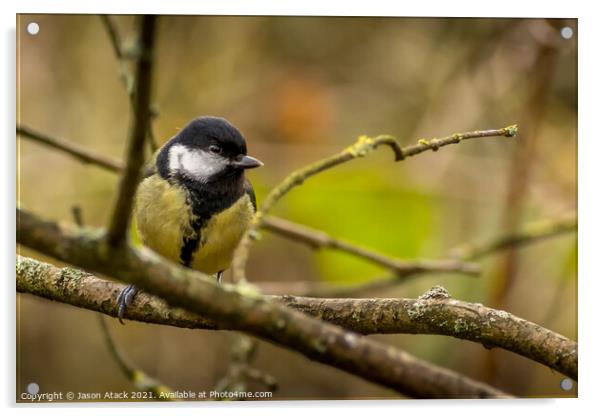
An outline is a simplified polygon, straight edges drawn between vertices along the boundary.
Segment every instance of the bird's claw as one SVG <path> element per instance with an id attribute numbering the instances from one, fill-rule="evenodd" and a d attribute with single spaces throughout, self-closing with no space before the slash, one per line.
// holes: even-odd
<path id="1" fill-rule="evenodd" d="M 123 319 L 127 308 L 132 304 L 134 298 L 138 291 L 138 289 L 133 285 L 129 285 L 124 289 L 122 290 L 117 300 L 119 306 L 118 313 L 118 318 L 120 323 L 124 325 Z"/>
<path id="2" fill-rule="evenodd" d="M 125 314 L 127 308 L 132 305 L 134 297 L 138 293 L 138 289 L 133 285 L 129 285 L 122 290 L 118 297 L 117 302 L 119 306 L 117 316 L 121 324 L 126 325 L 123 321 Z M 223 273 L 223 271 L 217 272 L 217 282 L 220 286 Z"/>

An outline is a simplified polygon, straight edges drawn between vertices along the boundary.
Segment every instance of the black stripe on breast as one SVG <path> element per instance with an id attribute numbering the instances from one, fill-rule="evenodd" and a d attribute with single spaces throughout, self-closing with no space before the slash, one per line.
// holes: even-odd
<path id="1" fill-rule="evenodd" d="M 188 204 L 192 209 L 193 218 L 189 224 L 193 231 L 192 237 L 184 236 L 182 242 L 182 246 L 180 252 L 180 263 L 186 267 L 190 267 L 193 259 L 193 255 L 197 250 L 201 241 L 201 229 L 210 218 L 210 212 L 201 212 L 199 208 L 202 203 L 198 194 L 190 189 L 184 187 Z"/>
<path id="2" fill-rule="evenodd" d="M 203 224 L 202 224 L 201 220 L 197 218 L 190 224 L 194 232 L 193 237 L 184 237 L 182 247 L 180 253 L 180 263 L 186 267 L 190 267 L 193 259 L 193 254 L 198 248 L 200 243 L 201 237 L 201 233 L 200 231 Z"/>
<path id="3" fill-rule="evenodd" d="M 239 178 L 232 178 L 235 180 L 224 180 L 210 185 L 198 183 L 180 175 L 176 175 L 173 179 L 186 190 L 187 201 L 195 218 L 190 222 L 190 226 L 194 232 L 192 236 L 188 237 L 183 237 L 180 253 L 180 260 L 181 264 L 187 267 L 191 266 L 195 252 L 198 251 L 202 241 L 202 229 L 214 215 L 232 206 L 239 198 L 246 193 Z M 238 182 L 241 186 L 236 186 Z"/>

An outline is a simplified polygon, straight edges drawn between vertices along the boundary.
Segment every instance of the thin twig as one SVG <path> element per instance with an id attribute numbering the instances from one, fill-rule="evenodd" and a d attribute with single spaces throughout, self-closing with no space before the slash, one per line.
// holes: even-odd
<path id="1" fill-rule="evenodd" d="M 265 216 L 262 227 L 281 236 L 306 244 L 314 249 L 327 248 L 342 251 L 377 264 L 394 272 L 397 277 L 402 278 L 418 273 L 428 273 L 453 272 L 471 275 L 478 275 L 481 267 L 475 263 L 468 263 L 452 260 L 427 260 L 409 261 L 391 257 L 375 251 L 334 238 L 322 231 L 309 228 L 283 219 L 270 216 Z"/>
<path id="2" fill-rule="evenodd" d="M 480 243 L 466 244 L 457 247 L 450 252 L 450 255 L 455 258 L 465 260 L 474 260 L 489 254 L 509 248 L 513 248 L 535 242 L 569 232 L 577 231 L 577 219 L 575 215 L 571 215 L 564 218 L 554 219 L 539 220 L 526 224 L 522 229 L 512 233 L 494 237 L 489 240 Z"/>
<path id="3" fill-rule="evenodd" d="M 46 135 L 35 131 L 29 127 L 21 125 L 16 127 L 16 133 L 21 136 L 49 146 L 54 149 L 67 153 L 83 163 L 96 165 L 112 172 L 120 172 L 122 168 L 122 164 L 120 161 L 103 156 L 88 150 L 75 144 L 55 138 Z"/>
<path id="4" fill-rule="evenodd" d="M 371 293 L 395 286 L 406 280 L 400 279 L 393 275 L 388 274 L 375 278 L 369 282 L 350 285 L 343 285 L 339 284 L 313 280 L 277 281 L 253 281 L 253 285 L 257 287 L 263 294 L 278 295 L 289 295 L 310 297 L 327 298 L 365 297 Z"/>
<path id="5" fill-rule="evenodd" d="M 127 162 L 119 184 L 117 199 L 113 208 L 109 227 L 107 233 L 107 241 L 109 245 L 116 246 L 124 242 L 131 215 L 134 194 L 141 176 L 141 171 L 144 161 L 143 148 L 150 115 L 149 105 L 151 97 L 151 91 L 154 48 L 154 38 L 156 15 L 144 15 L 141 22 L 140 39 L 140 55 L 136 66 L 134 104 L 134 123 L 128 143 L 127 156 Z"/>
<path id="6" fill-rule="evenodd" d="M 220 392 L 227 392 L 234 391 L 238 392 L 249 391 L 248 385 L 248 381 L 254 381 L 260 383 L 273 393 L 277 388 L 277 382 L 274 377 L 250 366 L 255 357 L 257 348 L 257 341 L 246 335 L 241 333 L 235 333 L 231 349 L 231 362 L 225 376 L 219 380 L 214 389 Z"/>
<path id="7" fill-rule="evenodd" d="M 368 282 L 349 285 L 343 285 L 314 280 L 298 281 L 254 281 L 253 284 L 260 289 L 263 293 L 273 295 L 290 295 L 307 297 L 326 298 L 365 298 L 375 293 L 382 293 L 408 279 L 400 279 L 394 275 L 387 274 L 382 276 L 376 277 Z"/>
<path id="8" fill-rule="evenodd" d="M 406 276 L 398 276 L 391 273 L 375 277 L 368 282 L 353 284 L 338 284 L 315 280 L 293 281 L 254 281 L 253 285 L 257 287 L 264 293 L 269 294 L 288 295 L 303 296 L 323 298 L 328 297 L 336 298 L 359 297 L 365 297 L 374 293 L 383 293 L 386 289 L 390 289 L 397 286 L 401 283 L 406 282 L 413 277 L 417 277 L 419 274 L 413 274 Z"/>
<path id="9" fill-rule="evenodd" d="M 136 371 L 129 361 L 117 346 L 111 334 L 105 319 L 105 316 L 101 314 L 97 314 L 98 320 L 105 342 L 111 354 L 118 365 L 122 371 L 130 381 L 134 381 L 134 375 Z"/>
<path id="10" fill-rule="evenodd" d="M 153 399 L 168 401 L 173 397 L 173 390 L 157 380 L 147 375 L 144 371 L 135 368 L 124 354 L 118 347 L 110 332 L 104 315 L 98 314 L 98 319 L 105 342 L 111 354 L 124 374 L 135 386 L 139 390 L 153 393 Z"/>
<path id="11" fill-rule="evenodd" d="M 576 216 L 572 214 L 562 218 L 539 220 L 526 224 L 522 229 L 514 233 L 497 236 L 479 243 L 470 243 L 458 246 L 450 251 L 450 257 L 458 260 L 469 261 L 475 260 L 511 247 L 515 248 L 538 242 L 553 237 L 576 231 L 578 226 Z M 352 297 L 362 295 L 391 287 L 399 282 L 397 275 L 386 279 L 380 279 L 363 284 L 346 287 L 339 287 L 319 282 L 255 282 L 256 285 L 270 293 L 290 293 L 301 294 L 305 296 L 334 297 Z M 267 217 L 263 227 L 268 230 L 285 236 L 289 236 L 296 241 L 307 244 L 312 247 L 320 247 L 327 238 L 322 231 L 305 229 L 293 223 L 289 224 L 283 220 L 272 217 Z"/>
<path id="12" fill-rule="evenodd" d="M 82 210 L 80 206 L 78 205 L 73 205 L 72 208 L 72 214 L 74 221 L 77 226 L 82 227 L 84 226 Z"/>
<path id="13" fill-rule="evenodd" d="M 355 144 L 332 156 L 313 163 L 295 171 L 286 178 L 267 195 L 262 204 L 255 214 L 248 229 L 241 240 L 235 252 L 232 265 L 233 275 L 236 280 L 245 280 L 245 269 L 252 240 L 252 235 L 256 234 L 258 230 L 264 222 L 264 217 L 275 204 L 285 195 L 295 187 L 300 185 L 309 178 L 319 173 L 359 157 L 362 157 L 375 150 L 381 145 L 385 145 L 391 148 L 395 155 L 395 161 L 403 159 L 404 155 L 396 140 L 390 136 L 382 136 L 372 138 L 365 136 L 361 136 Z"/>
<path id="14" fill-rule="evenodd" d="M 577 379 L 577 343 L 538 325 L 519 318 L 504 311 L 491 309 L 479 304 L 469 303 L 453 299 L 441 288 L 434 288 L 418 299 L 389 299 L 385 298 L 363 299 L 315 298 L 292 296 L 266 296 L 265 298 L 362 334 L 392 334 L 401 333 L 446 335 L 481 343 L 488 348 L 499 347 L 539 362 L 573 378 Z M 115 316 L 118 310 L 117 297 L 125 285 L 100 279 L 92 275 L 73 268 L 60 268 L 32 259 L 18 256 L 17 265 L 17 291 L 23 292 Z M 234 329 L 226 322 L 213 320 L 201 315 L 170 306 L 163 299 L 140 292 L 126 312 L 127 319 L 186 328 L 209 329 Z"/>
<path id="15" fill-rule="evenodd" d="M 32 249 L 84 269 L 104 274 L 134 285 L 143 290 L 161 297 L 171 305 L 202 315 L 234 330 L 245 332 L 300 352 L 309 358 L 345 371 L 412 397 L 450 398 L 469 397 L 508 397 L 504 392 L 447 369 L 428 363 L 402 351 L 296 311 L 253 292 L 230 285 L 218 285 L 212 277 L 167 261 L 146 248 L 139 249 L 125 245 L 113 247 L 106 244 L 99 230 L 83 230 L 72 225 L 43 220 L 23 209 L 17 209 L 17 242 Z M 28 274 L 21 263 L 17 263 L 17 274 Z M 34 277 L 28 281 L 34 284 L 40 280 Z M 37 276 L 41 272 L 33 270 L 31 276 Z"/>
<path id="16" fill-rule="evenodd" d="M 134 78 L 129 68 L 126 55 L 123 50 L 122 42 L 115 24 L 111 16 L 105 15 L 100 15 L 103 24 L 109 37 L 115 55 L 119 62 L 120 68 L 120 76 L 123 82 L 125 88 L 130 98 L 132 106 L 134 105 Z M 158 147 L 152 128 L 152 118 L 156 116 L 156 111 L 151 104 L 151 118 L 149 118 L 147 132 L 148 137 L 147 137 L 151 152 L 154 153 Z"/>
<path id="17" fill-rule="evenodd" d="M 319 173 L 356 158 L 365 156 L 376 149 L 381 145 L 388 145 L 395 154 L 395 161 L 399 161 L 411 156 L 430 150 L 436 151 L 441 147 L 474 138 L 503 136 L 508 137 L 516 136 L 518 129 L 516 125 L 512 125 L 505 128 L 494 130 L 475 131 L 451 135 L 443 138 L 435 138 L 430 140 L 420 139 L 417 144 L 401 148 L 395 138 L 386 134 L 372 138 L 362 135 L 355 144 L 332 156 L 310 164 L 293 172 L 278 185 L 271 190 L 254 216 L 249 227 L 240 242 L 235 252 L 232 264 L 233 275 L 236 280 L 245 280 L 245 271 L 253 236 L 264 223 L 266 215 L 279 200 L 294 188 L 300 185 L 306 180 Z"/>
<path id="18" fill-rule="evenodd" d="M 124 59 L 122 51 L 122 44 L 117 30 L 113 21 L 112 20 L 111 16 L 105 15 L 100 15 L 103 24 L 109 36 L 111 43 L 112 48 L 115 55 L 120 61 Z"/>
<path id="19" fill-rule="evenodd" d="M 402 150 L 404 158 L 409 156 L 413 156 L 428 150 L 436 151 L 441 147 L 452 144 L 456 144 L 462 141 L 475 138 L 498 137 L 515 137 L 518 133 L 518 125 L 512 125 L 507 127 L 499 129 L 475 131 L 455 134 L 442 138 L 434 138 L 430 140 L 424 139 L 420 139 L 417 144 L 405 147 Z"/>
<path id="20" fill-rule="evenodd" d="M 386 293 L 386 290 L 398 286 L 400 282 L 407 281 L 407 279 L 400 279 L 397 275 L 389 276 L 391 275 L 378 278 L 365 283 L 352 285 L 341 285 L 332 288 L 328 291 L 322 292 L 317 292 L 311 291 L 309 296 L 330 297 L 342 298 L 353 297 L 365 297 L 368 295 L 375 293 Z M 418 275 L 413 274 L 408 276 L 409 279 Z"/>

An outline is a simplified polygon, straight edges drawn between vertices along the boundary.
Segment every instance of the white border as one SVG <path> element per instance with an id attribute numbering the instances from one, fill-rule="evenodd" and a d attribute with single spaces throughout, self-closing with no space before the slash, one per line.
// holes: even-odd
<path id="1" fill-rule="evenodd" d="M 220 403 L 187 408 L 190 413 L 208 412 L 217 413 L 240 411 L 250 414 L 304 414 L 317 410 L 332 412 L 335 408 L 348 414 L 359 414 L 376 407 L 379 412 L 392 413 L 415 411 L 421 414 L 442 413 L 449 415 L 486 414 L 506 416 L 509 412 L 540 411 L 550 414 L 584 413 L 598 402 L 601 370 L 599 357 L 600 335 L 599 312 L 594 312 L 602 297 L 601 278 L 599 261 L 602 205 L 600 201 L 600 168 L 602 155 L 600 127 L 601 95 L 599 77 L 602 72 L 599 50 L 602 37 L 599 13 L 595 12 L 595 1 L 557 1 L 535 2 L 508 0 L 502 2 L 438 1 L 399 2 L 380 0 L 335 3 L 323 0 L 287 1 L 268 0 L 260 1 L 241 0 L 203 1 L 178 0 L 144 1 L 106 0 L 102 2 L 53 0 L 21 0 L 16 4 L 1 4 L 4 9 L 0 15 L 3 28 L 1 77 L 2 89 L 5 93 L 0 114 L 3 134 L 1 150 L 3 171 L 2 190 L 4 212 L 2 216 L 2 263 L 4 271 L 4 328 L 6 336 L 0 344 L 3 373 L 0 386 L 3 405 L 10 407 L 15 398 L 14 350 L 14 282 L 11 278 L 14 272 L 14 207 L 10 202 L 14 197 L 14 126 L 15 57 L 15 13 L 97 13 L 218 14 L 263 15 L 285 14 L 318 15 L 363 15 L 539 17 L 579 17 L 579 148 L 579 217 L 581 225 L 579 235 L 579 336 L 581 363 L 580 370 L 579 399 L 551 400 L 514 400 L 509 402 L 459 401 L 435 401 L 375 402 L 369 401 L 261 403 Z M 130 414 L 161 415 L 176 409 L 184 411 L 184 406 L 127 407 Z M 42 411 L 49 414 L 82 414 L 82 407 L 44 407 Z M 103 414 L 115 405 L 85 406 L 88 414 Z M 28 414 L 32 407 L 21 406 Z M 17 411 L 13 406 L 9 413 Z"/>
<path id="2" fill-rule="evenodd" d="M 264 0 L 236 0 L 202 1 L 175 0 L 163 1 L 152 0 L 141 3 L 135 1 L 107 0 L 94 4 L 90 2 L 58 0 L 50 2 L 43 0 L 21 0 L 17 8 L 19 13 L 88 13 L 109 12 L 115 14 L 137 14 L 142 12 L 160 14 L 204 14 L 249 15 L 273 15 L 380 16 L 423 16 L 474 17 L 485 16 L 508 17 L 576 17 L 583 8 L 579 6 L 579 1 L 547 1 L 544 8 L 527 4 L 522 0 L 506 0 L 502 2 L 489 2 L 485 7 L 483 2 L 475 1 L 455 1 L 425 0 L 410 2 L 396 2 L 388 0 L 354 1 L 343 1 L 308 0 L 300 1 Z"/>

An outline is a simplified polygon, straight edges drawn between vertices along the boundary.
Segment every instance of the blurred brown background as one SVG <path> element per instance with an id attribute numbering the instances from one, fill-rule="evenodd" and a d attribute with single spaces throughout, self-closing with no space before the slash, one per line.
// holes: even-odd
<path id="1" fill-rule="evenodd" d="M 277 215 L 327 231 L 335 236 L 402 258 L 444 258 L 452 247 L 465 242 L 481 241 L 538 218 L 555 218 L 576 210 L 577 90 L 577 20 L 165 16 L 159 22 L 154 98 L 159 112 L 153 130 L 162 143 L 194 117 L 208 114 L 226 117 L 247 136 L 249 152 L 266 163 L 250 174 L 261 203 L 262 197 L 290 171 L 351 144 L 361 134 L 393 133 L 404 144 L 457 132 L 519 124 L 518 140 L 502 138 L 475 140 L 393 164 L 390 152 L 383 150 L 313 178 L 285 198 L 274 211 Z M 118 159 L 122 157 L 130 119 L 129 103 L 109 40 L 98 16 L 21 15 L 18 19 L 18 122 Z M 484 274 L 479 278 L 443 274 L 418 277 L 377 296 L 416 297 L 437 283 L 446 287 L 455 298 L 501 308 L 576 340 L 576 235 L 571 233 L 520 249 L 515 255 L 500 253 L 483 259 Z M 17 295 L 17 394 L 31 382 L 40 384 L 40 392 L 61 391 L 101 392 L 133 389 L 107 351 L 94 313 L 26 295 Z M 111 328 L 121 347 L 138 366 L 174 389 L 211 390 L 227 369 L 232 333 L 196 331 L 110 320 Z M 105 225 L 117 176 L 19 138 L 19 201 L 23 206 L 49 218 L 71 221 L 71 206 L 80 204 L 87 225 Z M 528 397 L 576 395 L 576 388 L 566 393 L 559 388 L 562 374 L 503 350 L 487 350 L 478 344 L 440 336 L 390 335 L 374 337 L 425 359 L 491 383 L 507 392 Z M 263 232 L 263 239 L 253 247 L 249 273 L 251 280 L 278 281 L 318 280 L 339 284 L 355 284 L 385 277 L 387 271 L 347 255 L 329 251 L 313 252 L 305 247 Z M 394 393 L 262 341 L 255 366 L 275 376 L 280 383 L 274 399 L 394 398 Z M 126 44 L 133 44 L 133 16 L 119 16 L 114 19 Z M 24 29 L 31 20 L 40 24 L 40 32 L 32 37 Z M 572 27 L 573 37 L 565 40 L 559 30 Z M 20 246 L 21 254 L 44 258 Z"/>

